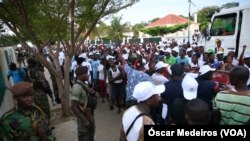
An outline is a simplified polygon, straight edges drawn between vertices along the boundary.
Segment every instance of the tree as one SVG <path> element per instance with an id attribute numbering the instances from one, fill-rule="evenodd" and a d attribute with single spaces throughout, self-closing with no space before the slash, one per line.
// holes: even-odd
<path id="1" fill-rule="evenodd" d="M 69 100 L 69 73 L 72 56 L 85 46 L 84 43 L 86 39 L 94 28 L 100 19 L 106 16 L 117 12 L 132 5 L 139 0 L 58 0 L 4 0 L 0 5 L 0 19 L 7 25 L 9 29 L 13 31 L 22 45 L 24 47 L 34 54 L 37 59 L 42 63 L 55 78 L 61 96 L 63 115 L 70 115 Z M 64 70 L 65 74 L 63 82 L 61 78 L 61 73 L 58 58 L 58 54 L 61 46 L 65 51 L 65 61 Z M 48 47 L 51 56 L 55 63 L 56 68 L 53 67 L 47 60 L 43 54 L 43 47 Z M 56 52 L 54 55 L 49 42 L 57 42 Z M 35 51 L 25 42 L 29 40 L 39 49 Z"/>
<path id="2" fill-rule="evenodd" d="M 103 22 L 99 22 L 97 26 L 96 24 L 96 26 L 93 30 L 89 36 L 91 40 L 95 40 L 97 38 L 101 39 L 102 38 L 106 36 L 108 36 L 109 29 L 110 27 Z"/>
<path id="3" fill-rule="evenodd" d="M 112 21 L 111 22 L 111 26 L 110 24 L 108 38 L 112 40 L 114 40 L 119 44 L 122 40 L 124 36 L 123 35 L 124 32 L 126 32 L 130 31 L 130 28 L 128 23 L 121 24 L 121 21 L 122 17 L 113 17 Z"/>
<path id="4" fill-rule="evenodd" d="M 156 17 L 158 18 L 155 18 L 151 20 L 148 21 L 148 23 L 152 23 L 160 19 L 161 18 Z"/>
<path id="5" fill-rule="evenodd" d="M 197 15 L 198 21 L 199 24 L 200 22 L 200 31 L 202 31 L 207 27 L 209 22 L 210 22 L 211 18 L 210 16 L 220 7 L 214 6 L 207 6 L 209 7 L 205 7 L 198 11 Z"/>
<path id="6" fill-rule="evenodd" d="M 6 27 L 0 19 L 0 46 L 9 46 L 14 45 L 18 43 L 18 41 L 15 35 L 9 34 L 8 35 L 8 31 L 7 33 L 8 29 L 6 29 Z"/>
<path id="7" fill-rule="evenodd" d="M 135 24 L 132 28 L 133 34 L 136 39 L 139 35 L 139 32 L 143 30 L 141 29 L 144 29 L 145 25 L 144 23 L 138 23 L 140 24 Z"/>
<path id="8" fill-rule="evenodd" d="M 194 19 L 193 13 L 191 16 L 190 14 L 190 20 L 193 21 Z M 188 19 L 188 17 L 181 15 L 178 16 L 185 18 L 186 19 Z"/>
<path id="9" fill-rule="evenodd" d="M 143 32 L 153 36 L 162 36 L 170 33 L 174 33 L 181 30 L 185 28 L 187 28 L 188 24 L 186 22 L 185 24 L 181 24 L 168 27 L 164 26 L 166 27 L 159 27 L 161 26 L 149 28 L 142 30 Z"/>
<path id="10" fill-rule="evenodd" d="M 238 7 L 239 6 L 239 2 L 230 2 L 232 3 L 227 3 L 221 6 L 221 10 L 223 8 L 227 8 L 225 9 L 229 8 Z"/>

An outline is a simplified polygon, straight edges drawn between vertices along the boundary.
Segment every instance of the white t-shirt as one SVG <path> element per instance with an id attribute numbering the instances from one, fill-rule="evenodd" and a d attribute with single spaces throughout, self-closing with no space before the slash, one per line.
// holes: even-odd
<path id="1" fill-rule="evenodd" d="M 87 66 L 88 67 L 88 71 L 90 72 L 90 71 L 92 71 L 92 67 L 91 66 L 91 64 L 88 61 L 85 61 L 82 63 L 82 66 Z M 90 73 L 89 74 L 90 74 Z"/>
<path id="2" fill-rule="evenodd" d="M 118 76 L 118 74 L 119 76 L 121 72 L 120 71 L 118 67 L 117 70 L 115 72 L 111 69 L 113 68 L 110 68 L 109 71 L 111 71 L 112 78 L 114 78 Z M 121 79 L 117 79 L 119 80 L 116 80 L 112 83 L 122 83 L 123 80 Z"/>
<path id="3" fill-rule="evenodd" d="M 163 83 L 170 81 L 168 79 L 161 74 L 157 73 L 155 73 L 151 76 L 151 80 L 154 84 L 159 85 L 165 84 Z"/>
<path id="4" fill-rule="evenodd" d="M 82 64 L 82 66 L 87 66 L 88 68 L 88 74 L 90 75 L 90 71 L 92 71 L 92 68 L 90 63 L 86 61 L 85 60 Z M 91 77 L 92 76 L 89 76 L 89 81 L 87 82 L 91 83 L 92 82 Z"/>
<path id="5" fill-rule="evenodd" d="M 76 77 L 76 75 L 75 71 L 78 66 L 77 63 L 77 61 L 73 61 L 75 62 L 72 62 L 71 67 L 71 71 L 72 69 L 74 73 L 74 77 Z"/>
<path id="6" fill-rule="evenodd" d="M 100 64 L 97 69 L 97 70 L 99 73 L 99 80 L 104 80 L 104 73 L 105 73 L 103 69 L 104 69 L 104 65 Z"/>
<path id="7" fill-rule="evenodd" d="M 88 58 L 86 53 L 83 53 L 78 56 L 80 58 L 81 57 L 86 59 L 87 61 Z"/>
<path id="8" fill-rule="evenodd" d="M 125 132 L 126 132 L 133 121 L 137 116 L 141 113 L 136 106 L 132 106 L 132 107 L 128 109 L 128 110 L 124 112 L 122 119 L 122 124 Z M 143 118 L 142 116 L 138 118 L 131 129 L 128 135 L 127 136 L 127 141 L 137 141 L 139 137 L 139 133 L 143 125 Z"/>
<path id="9" fill-rule="evenodd" d="M 190 59 L 189 64 L 191 67 L 191 68 L 195 67 L 199 67 L 199 68 L 203 66 L 204 62 L 200 60 L 199 59 L 197 64 L 194 64 Z"/>
<path id="10" fill-rule="evenodd" d="M 59 63 L 61 67 L 63 64 L 63 62 L 65 58 L 64 52 L 60 52 L 59 55 Z"/>

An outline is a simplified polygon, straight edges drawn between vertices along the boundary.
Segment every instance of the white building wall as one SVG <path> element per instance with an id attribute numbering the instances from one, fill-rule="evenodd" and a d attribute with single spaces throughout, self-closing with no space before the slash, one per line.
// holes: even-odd
<path id="1" fill-rule="evenodd" d="M 3 74 L 4 80 L 4 82 L 0 82 L 1 83 L 5 83 L 6 87 L 10 88 L 12 85 L 13 83 L 11 78 L 9 82 L 7 79 L 7 75 L 6 73 L 8 68 L 8 64 L 13 61 L 16 62 L 16 58 L 14 50 L 14 47 L 1 47 L 0 50 L 0 68 Z M 8 111 L 14 107 L 14 102 L 13 97 L 9 90 L 7 88 L 4 95 L 4 97 L 3 102 L 0 108 L 0 116 L 1 116 L 7 111 Z M 6 61 L 9 60 L 9 62 Z"/>

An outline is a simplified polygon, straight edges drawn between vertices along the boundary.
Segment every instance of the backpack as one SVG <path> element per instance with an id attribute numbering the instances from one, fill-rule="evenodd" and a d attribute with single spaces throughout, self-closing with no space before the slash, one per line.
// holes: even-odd
<path id="1" fill-rule="evenodd" d="M 95 93 L 92 94 L 93 93 L 89 94 L 91 93 L 88 93 L 87 87 L 79 82 L 74 83 L 77 84 L 81 85 L 82 89 L 83 88 L 87 95 L 88 100 L 87 101 L 87 107 L 94 111 L 96 109 L 97 105 L 97 97 Z"/>

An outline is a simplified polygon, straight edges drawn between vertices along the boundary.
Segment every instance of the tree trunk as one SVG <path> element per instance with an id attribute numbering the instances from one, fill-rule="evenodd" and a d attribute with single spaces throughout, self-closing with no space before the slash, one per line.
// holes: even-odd
<path id="1" fill-rule="evenodd" d="M 70 71 L 71 60 L 72 56 L 71 58 L 68 54 L 65 53 L 65 57 L 64 70 L 64 91 L 63 91 L 61 96 L 62 100 L 62 105 L 63 115 L 65 116 L 69 116 L 71 112 L 70 107 L 69 93 L 70 85 L 69 81 L 70 81 L 69 73 Z"/>
<path id="2" fill-rule="evenodd" d="M 69 116 L 71 112 L 70 110 L 69 103 L 69 91 L 66 91 L 65 87 L 63 85 L 62 80 L 60 74 L 59 77 L 60 75 L 59 79 L 58 77 L 55 78 L 57 83 L 59 93 L 61 97 L 62 106 L 62 110 L 63 116 Z"/>
<path id="3" fill-rule="evenodd" d="M 69 81 L 66 81 L 66 83 L 63 83 L 61 72 L 61 70 L 58 59 L 58 56 L 54 55 L 51 56 L 54 61 L 55 68 L 49 63 L 47 61 L 44 56 L 41 55 L 41 56 L 37 58 L 41 60 L 46 68 L 47 68 L 51 76 L 52 75 L 53 75 L 56 81 L 58 89 L 59 94 L 61 97 L 62 106 L 62 110 L 63 116 L 69 116 L 71 113 L 69 105 L 69 85 L 66 85 L 66 89 L 64 84 L 68 84 Z M 66 77 L 64 80 L 68 80 L 70 79 Z M 65 59 L 65 63 L 66 61 L 71 59 Z M 65 74 L 67 73 L 66 71 Z M 37 56 L 39 56 L 38 54 Z M 69 74 L 69 71 L 68 72 Z"/>
<path id="4" fill-rule="evenodd" d="M 59 64 L 58 56 L 52 56 L 53 59 L 55 63 L 56 71 L 55 75 L 54 76 L 58 87 L 58 91 L 61 98 L 62 106 L 62 110 L 63 116 L 68 116 L 72 113 L 71 112 L 69 104 L 69 87 L 68 82 L 69 78 L 65 77 L 64 76 L 64 80 L 63 82 L 62 77 L 61 68 Z M 65 67 L 67 63 L 68 58 L 66 59 L 65 57 Z M 70 72 L 66 71 L 65 70 L 65 74 Z"/>

